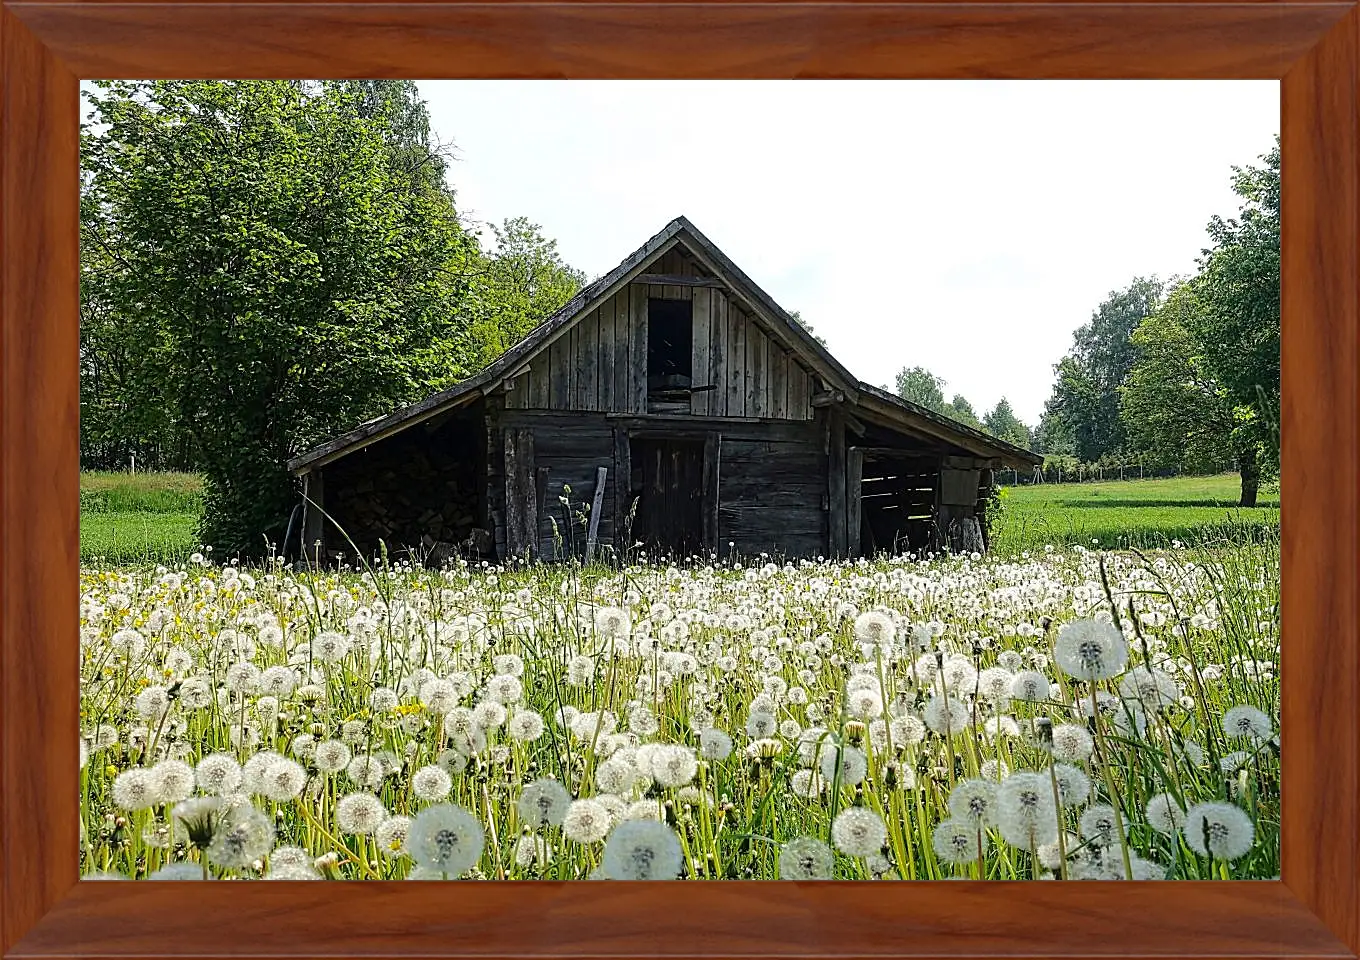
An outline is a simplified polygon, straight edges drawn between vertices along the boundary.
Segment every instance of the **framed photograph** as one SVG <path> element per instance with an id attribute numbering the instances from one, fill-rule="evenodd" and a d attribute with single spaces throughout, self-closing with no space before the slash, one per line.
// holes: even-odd
<path id="1" fill-rule="evenodd" d="M 1360 948 L 1360 183 L 1360 12 L 1354 4 L 353 4 L 0 2 L 0 850 L 0 954 L 7 957 L 108 956 L 1243 956 L 1355 957 Z M 656 223 L 615 255 L 574 268 L 533 221 L 507 216 L 480 238 L 456 206 L 437 129 L 416 80 L 815 80 L 890 120 L 860 80 L 1276 80 L 1279 140 L 1241 158 L 1194 270 L 1113 291 L 1072 339 L 1049 398 L 968 400 L 923 365 L 857 378 L 813 305 L 806 318 L 760 286 L 759 246 L 721 243 L 684 214 Z M 704 116 L 764 106 L 711 94 L 614 98 L 598 117 L 666 110 L 688 135 L 649 150 L 717 149 L 748 178 L 740 135 L 704 136 Z M 561 180 L 581 182 L 591 124 L 558 121 Z M 1187 144 L 1129 129 L 1127 166 Z M 608 173 L 620 198 L 666 189 L 625 164 Z M 873 285 L 825 304 L 874 317 Z M 796 229 L 817 214 L 790 185 L 801 214 L 771 215 L 772 229 Z M 854 271 L 891 289 L 891 265 Z"/>

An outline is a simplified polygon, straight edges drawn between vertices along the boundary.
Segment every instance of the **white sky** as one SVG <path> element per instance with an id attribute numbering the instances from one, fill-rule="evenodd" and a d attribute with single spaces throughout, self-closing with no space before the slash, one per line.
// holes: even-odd
<path id="1" fill-rule="evenodd" d="M 450 174 L 462 212 L 485 223 L 523 214 L 558 241 L 564 258 L 593 278 L 607 271 L 675 216 L 684 214 L 784 308 L 800 312 L 852 374 L 887 387 L 901 367 L 923 365 L 947 381 L 946 393 L 962 392 L 981 413 L 1005 395 L 1025 422 L 1035 424 L 1052 387 L 1052 367 L 1104 297 L 1140 275 L 1190 274 L 1204 245 L 1209 217 L 1236 213 L 1230 166 L 1251 164 L 1270 149 L 1279 127 L 1279 93 L 1276 81 L 762 81 L 422 81 L 436 133 L 458 151 Z"/>

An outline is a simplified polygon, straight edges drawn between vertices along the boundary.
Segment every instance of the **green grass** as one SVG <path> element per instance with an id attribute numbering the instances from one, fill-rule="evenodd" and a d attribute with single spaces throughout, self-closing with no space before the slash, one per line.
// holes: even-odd
<path id="1" fill-rule="evenodd" d="M 198 475 L 186 473 L 155 473 L 85 472 L 80 476 L 81 521 L 81 557 L 85 560 L 100 558 L 112 563 L 143 563 L 169 561 L 187 556 L 196 546 L 196 529 L 202 502 L 202 480 Z"/>
<path id="2" fill-rule="evenodd" d="M 196 530 L 199 517 L 196 513 L 104 512 L 89 514 L 82 513 L 80 527 L 82 560 L 101 558 L 110 563 L 129 564 L 163 562 L 184 558 L 196 548 Z"/>
<path id="3" fill-rule="evenodd" d="M 1161 546 L 1173 539 L 1199 542 L 1223 534 L 1235 537 L 1277 529 L 1279 521 L 1278 486 L 1262 490 L 1256 509 L 1238 508 L 1239 479 L 1235 473 L 1216 476 L 1037 485 L 1006 488 L 1003 519 L 994 541 L 997 551 L 1007 553 L 1044 546 L 1078 543 L 1092 547 L 1092 540 L 1106 548 L 1126 546 Z"/>

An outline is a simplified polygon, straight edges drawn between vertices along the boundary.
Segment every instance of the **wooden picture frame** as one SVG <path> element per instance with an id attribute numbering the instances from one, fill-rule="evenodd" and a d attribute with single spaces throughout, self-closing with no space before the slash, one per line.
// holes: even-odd
<path id="1" fill-rule="evenodd" d="M 4 2 L 0 6 L 0 539 L 0 952 L 6 958 L 143 956 L 226 957 L 474 956 L 478 957 L 1063 956 L 1355 957 L 1360 947 L 1360 379 L 1360 13 L 1355 2 L 1106 2 L 875 4 L 342 3 Z M 403 77 L 1280 78 L 1282 95 L 1283 215 L 1283 868 L 1280 882 L 1102 883 L 554 883 L 77 883 L 77 127 L 80 77 Z"/>

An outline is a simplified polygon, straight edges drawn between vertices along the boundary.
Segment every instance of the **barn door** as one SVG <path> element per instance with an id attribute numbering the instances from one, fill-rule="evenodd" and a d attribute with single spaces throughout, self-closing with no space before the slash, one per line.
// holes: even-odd
<path id="1" fill-rule="evenodd" d="M 705 542 L 704 497 L 704 440 L 665 438 L 636 438 L 631 441 L 631 457 L 638 502 L 634 536 L 649 553 L 683 557 L 698 553 Z"/>

